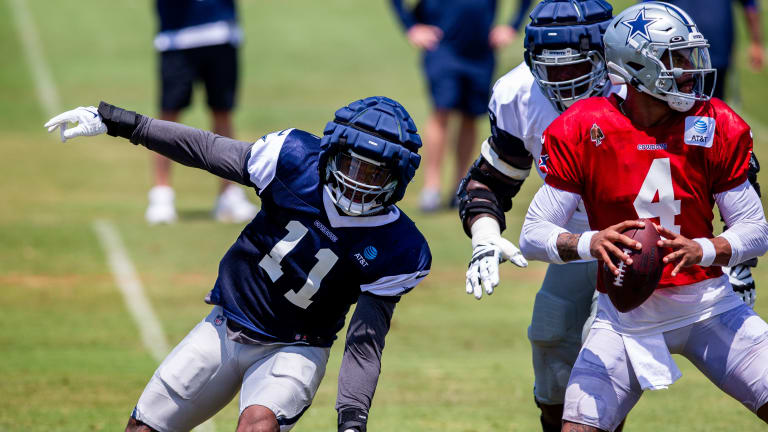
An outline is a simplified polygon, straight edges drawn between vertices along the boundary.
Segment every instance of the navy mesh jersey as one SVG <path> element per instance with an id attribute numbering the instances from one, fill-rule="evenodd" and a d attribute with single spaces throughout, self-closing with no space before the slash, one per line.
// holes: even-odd
<path id="1" fill-rule="evenodd" d="M 262 201 L 262 209 L 240 235 L 221 261 L 217 281 L 207 300 L 223 307 L 228 318 L 268 341 L 330 346 L 337 332 L 343 327 L 346 313 L 362 292 L 383 296 L 397 296 L 409 291 L 429 273 L 431 256 L 427 243 L 412 221 L 394 205 L 386 213 L 367 217 L 352 217 L 339 214 L 321 182 L 318 168 L 319 138 L 303 131 L 290 129 L 265 136 L 254 144 L 245 168 Z"/>

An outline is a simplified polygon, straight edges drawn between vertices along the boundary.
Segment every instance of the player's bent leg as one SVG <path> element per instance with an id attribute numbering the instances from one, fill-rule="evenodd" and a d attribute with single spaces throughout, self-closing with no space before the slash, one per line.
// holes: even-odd
<path id="1" fill-rule="evenodd" d="M 714 383 L 725 392 L 740 402 L 766 422 L 768 410 L 765 406 L 768 402 L 768 324 L 744 303 L 738 307 L 687 327 L 686 339 L 681 353 L 686 357 Z M 670 336 L 664 335 L 669 339 L 677 335 L 670 331 Z"/>
<path id="2" fill-rule="evenodd" d="M 290 431 L 309 407 L 324 375 L 330 349 L 317 347 L 290 345 L 292 346 L 274 346 L 272 353 L 264 359 L 254 363 L 246 370 L 242 385 L 240 400 L 240 409 L 243 414 L 254 406 L 260 406 L 270 411 L 275 418 L 281 432 Z M 264 412 L 256 408 L 256 412 Z"/>
<path id="3" fill-rule="evenodd" d="M 593 328 L 588 337 L 574 365 L 565 396 L 563 416 L 564 426 L 563 431 L 599 430 L 614 431 L 620 424 L 642 395 L 642 390 L 627 356 L 621 335 L 610 330 L 601 328 Z"/>
<path id="4" fill-rule="evenodd" d="M 531 343 L 535 379 L 534 394 L 537 405 L 542 410 L 541 419 L 543 431 L 560 430 L 564 395 L 573 364 L 581 347 L 582 329 L 589 314 L 596 280 L 591 275 L 596 274 L 595 263 L 577 263 L 566 265 L 550 265 L 540 290 L 536 296 L 531 324 L 528 330 L 528 336 Z"/>
<path id="5" fill-rule="evenodd" d="M 259 405 L 252 405 L 245 409 L 241 414 L 238 421 L 236 432 L 279 432 L 280 428 L 275 414 L 269 408 Z"/>
<path id="6" fill-rule="evenodd" d="M 228 403 L 236 394 L 241 382 L 241 376 L 237 366 L 237 360 L 233 356 L 236 344 L 227 338 L 226 324 L 220 307 L 214 307 L 211 313 L 182 340 L 165 359 L 155 372 L 141 395 L 132 415 L 133 422 L 129 422 L 129 427 L 135 425 L 137 431 L 146 430 L 140 428 L 141 424 L 148 426 L 153 430 L 162 431 L 191 430 L 211 417 Z"/>

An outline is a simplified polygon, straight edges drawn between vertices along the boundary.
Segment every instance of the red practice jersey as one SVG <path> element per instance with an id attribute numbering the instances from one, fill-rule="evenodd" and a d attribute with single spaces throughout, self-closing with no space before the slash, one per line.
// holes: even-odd
<path id="1" fill-rule="evenodd" d="M 620 111 L 618 98 L 614 95 L 610 97 L 596 97 L 577 102 L 549 126 L 543 135 L 544 147 L 539 165 L 546 174 L 545 182 L 556 188 L 582 195 L 592 230 L 601 230 L 626 220 L 648 218 L 663 226 L 688 238 L 713 238 L 714 194 L 729 190 L 745 182 L 752 146 L 752 136 L 749 126 L 723 102 L 717 99 L 695 105 L 689 112 L 676 114 L 663 124 L 645 129 L 638 128 Z M 686 285 L 722 275 L 722 268 L 693 266 L 684 269 L 674 278 L 670 274 L 674 266 L 665 266 L 659 287 Z"/>

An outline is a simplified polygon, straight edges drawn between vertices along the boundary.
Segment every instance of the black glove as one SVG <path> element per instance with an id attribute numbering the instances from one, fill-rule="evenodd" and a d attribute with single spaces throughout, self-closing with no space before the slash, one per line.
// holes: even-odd
<path id="1" fill-rule="evenodd" d="M 353 408 L 347 408 L 338 412 L 338 432 L 347 432 L 351 431 L 356 432 L 366 432 L 366 425 L 368 417 L 368 413 L 362 410 Z"/>

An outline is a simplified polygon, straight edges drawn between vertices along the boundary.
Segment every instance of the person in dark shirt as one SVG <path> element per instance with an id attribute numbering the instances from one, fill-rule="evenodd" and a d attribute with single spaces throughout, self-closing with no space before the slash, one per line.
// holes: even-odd
<path id="1" fill-rule="evenodd" d="M 485 114 L 495 64 L 494 49 L 504 47 L 513 40 L 516 34 L 514 23 L 519 27 L 523 20 L 519 17 L 512 23 L 494 26 L 497 4 L 496 0 L 422 0 L 411 10 L 406 9 L 401 0 L 391 0 L 394 11 L 405 29 L 410 43 L 423 51 L 423 66 L 433 104 L 433 110 L 427 122 L 425 137 L 425 179 L 421 197 L 420 206 L 423 211 L 434 211 L 441 208 L 441 169 L 446 147 L 446 135 L 450 112 L 455 111 L 461 116 L 457 142 L 455 181 L 456 185 L 467 169 L 474 154 L 477 116 Z"/>
<path id="2" fill-rule="evenodd" d="M 394 204 L 402 198 L 419 164 L 421 140 L 409 113 L 398 103 L 382 96 L 359 100 L 339 109 L 324 129 L 322 138 L 294 128 L 267 134 L 255 142 L 244 142 L 174 123 L 146 117 L 102 102 L 98 107 L 81 107 L 61 114 L 45 124 L 51 131 L 61 127 L 62 140 L 105 133 L 125 138 L 185 165 L 200 168 L 226 179 L 254 188 L 262 200 L 262 208 L 220 261 L 217 281 L 206 300 L 214 308 L 163 361 L 140 397 L 125 430 L 138 432 L 190 430 L 218 412 L 240 391 L 240 417 L 237 430 L 289 431 L 310 405 L 324 374 L 330 350 L 352 304 L 357 304 L 348 329 L 340 373 L 337 402 L 339 432 L 365 432 L 368 414 L 380 372 L 382 350 L 397 301 L 428 276 L 432 258 L 427 242 L 411 220 Z M 67 130 L 67 122 L 80 124 Z"/>
<path id="3" fill-rule="evenodd" d="M 233 137 L 232 112 L 235 106 L 238 77 L 238 48 L 242 39 L 242 32 L 237 21 L 237 13 L 234 0 L 156 0 L 159 30 L 154 40 L 154 45 L 159 54 L 160 90 L 160 119 L 177 122 L 181 112 L 190 105 L 193 87 L 198 82 L 204 83 L 214 132 L 223 136 Z M 149 191 L 149 204 L 145 214 L 146 221 L 151 224 L 171 223 L 176 220 L 175 195 L 171 185 L 171 161 L 160 154 L 153 156 L 155 186 Z M 248 201 L 242 188 L 223 179 L 213 213 L 215 219 L 222 222 L 246 222 L 252 219 L 258 208 Z"/>

